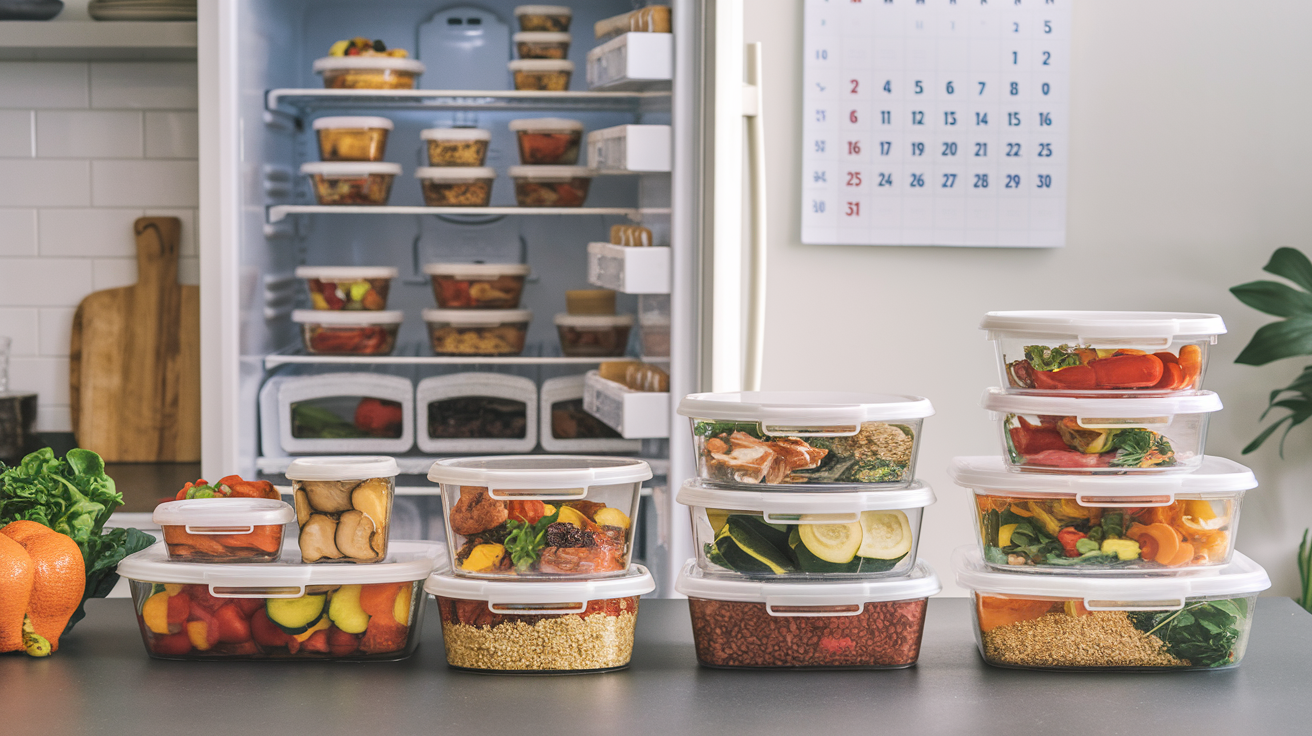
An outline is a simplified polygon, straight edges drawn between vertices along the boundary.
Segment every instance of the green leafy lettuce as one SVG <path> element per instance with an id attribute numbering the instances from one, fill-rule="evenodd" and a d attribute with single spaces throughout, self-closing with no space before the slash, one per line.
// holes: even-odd
<path id="1" fill-rule="evenodd" d="M 1188 660 L 1192 665 L 1210 667 L 1226 666 L 1236 660 L 1235 649 L 1248 617 L 1248 600 L 1241 598 L 1194 603 L 1178 611 L 1161 611 L 1131 612 L 1127 614 L 1136 628 L 1162 640 L 1168 653 L 1178 658 Z"/>

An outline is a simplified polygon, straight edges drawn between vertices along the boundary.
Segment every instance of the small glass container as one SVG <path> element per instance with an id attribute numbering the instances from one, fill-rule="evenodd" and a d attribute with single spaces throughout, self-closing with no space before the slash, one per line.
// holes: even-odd
<path id="1" fill-rule="evenodd" d="M 349 116 L 317 118 L 311 125 L 317 136 L 321 161 L 383 161 L 389 134 L 395 127 L 391 119 L 380 117 Z"/>
<path id="2" fill-rule="evenodd" d="M 295 270 L 296 277 L 305 280 L 314 310 L 378 311 L 386 309 L 391 279 L 398 277 L 398 269 L 391 267 L 358 267 L 302 266 Z"/>
<path id="3" fill-rule="evenodd" d="M 296 515 L 300 531 L 298 540 L 302 561 L 308 563 L 379 563 L 387 557 L 396 476 L 400 473 L 396 461 L 390 457 L 356 456 L 296 457 L 284 473 L 292 483 Z"/>
<path id="4" fill-rule="evenodd" d="M 532 314 L 530 310 L 452 309 L 429 309 L 423 311 L 423 318 L 428 327 L 432 349 L 436 355 L 478 356 L 512 356 L 522 354 Z"/>
<path id="5" fill-rule="evenodd" d="M 321 205 L 366 205 L 381 206 L 387 203 L 395 176 L 402 172 L 399 164 L 383 162 L 306 162 L 300 169 L 301 173 L 311 178 L 317 203 Z"/>
<path id="6" fill-rule="evenodd" d="M 276 562 L 281 555 L 285 525 L 296 518 L 291 505 L 279 500 L 264 498 L 207 498 L 165 502 L 155 507 L 152 520 L 161 527 L 169 559 L 178 562 L 229 563 Z"/>
<path id="7" fill-rule="evenodd" d="M 594 172 L 586 167 L 576 166 L 511 166 L 507 172 L 514 180 L 515 194 L 518 206 L 525 207 L 582 207 L 586 200 Z"/>
<path id="8" fill-rule="evenodd" d="M 508 62 L 508 67 L 513 76 L 515 89 L 521 91 L 567 91 L 574 68 L 573 62 L 566 60 L 544 59 L 521 59 Z"/>
<path id="9" fill-rule="evenodd" d="M 558 331 L 562 353 L 569 357 L 617 357 L 625 355 L 634 319 L 633 314 L 607 315 L 558 313 L 553 319 Z"/>
<path id="10" fill-rule="evenodd" d="M 429 276 L 437 305 L 441 309 L 518 309 L 525 281 L 531 271 L 527 264 L 457 263 L 430 263 L 423 266 L 423 272 Z"/>
<path id="11" fill-rule="evenodd" d="M 570 166 L 577 165 L 584 126 L 581 121 L 561 118 L 532 118 L 511 120 L 508 127 L 516 136 L 521 165 L 546 166 Z"/>
<path id="12" fill-rule="evenodd" d="M 496 176 L 495 170 L 487 167 L 420 167 L 415 170 L 415 177 L 420 180 L 425 204 L 431 207 L 485 207 L 489 205 L 493 183 Z"/>
<path id="13" fill-rule="evenodd" d="M 476 128 L 429 128 L 421 131 L 420 137 L 426 144 L 429 167 L 484 167 L 491 137 L 490 131 Z"/>
<path id="14" fill-rule="evenodd" d="M 417 77 L 425 71 L 424 63 L 412 59 L 383 56 L 330 56 L 316 59 L 313 65 L 313 72 L 323 75 L 324 87 L 330 89 L 376 89 L 385 90 L 414 88 Z"/>
<path id="15" fill-rule="evenodd" d="M 513 10 L 522 32 L 568 32 L 572 18 L 572 11 L 570 7 L 558 5 L 520 5 Z"/>
<path id="16" fill-rule="evenodd" d="M 311 354 L 337 355 L 390 355 L 395 348 L 397 332 L 404 318 L 403 311 L 360 311 L 298 310 L 292 311 L 292 321 L 301 325 L 302 337 L 306 351 Z"/>

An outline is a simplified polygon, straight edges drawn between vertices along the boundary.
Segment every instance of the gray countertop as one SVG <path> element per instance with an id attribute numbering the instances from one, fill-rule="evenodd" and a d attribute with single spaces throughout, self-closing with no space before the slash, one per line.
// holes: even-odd
<path id="1" fill-rule="evenodd" d="M 697 666 L 685 601 L 645 599 L 641 604 L 633 663 L 627 671 L 591 676 L 536 677 L 475 675 L 446 668 L 435 604 L 428 606 L 422 646 L 410 660 L 394 663 L 230 662 L 164 662 L 147 658 L 127 600 L 93 600 L 88 616 L 50 659 L 34 660 L 22 655 L 0 655 L 0 734 L 54 736 L 83 733 L 132 735 L 289 734 L 438 734 L 458 736 L 661 733 L 770 734 L 1035 734 L 1110 736 L 1114 734 L 1308 734 L 1307 700 L 1312 684 L 1312 617 L 1287 598 L 1261 599 L 1245 661 L 1238 669 L 1223 672 L 1133 673 L 1043 673 L 990 668 L 980 660 L 973 641 L 966 598 L 931 599 L 919 664 L 905 670 L 805 672 L 711 670 Z"/>

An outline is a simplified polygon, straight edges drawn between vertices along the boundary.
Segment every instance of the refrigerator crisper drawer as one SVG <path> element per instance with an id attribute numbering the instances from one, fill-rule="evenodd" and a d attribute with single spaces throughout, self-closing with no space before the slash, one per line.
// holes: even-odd
<path id="1" fill-rule="evenodd" d="M 619 125 L 587 133 L 588 163 L 590 167 L 604 173 L 671 172 L 671 127 L 667 125 Z"/>
<path id="2" fill-rule="evenodd" d="M 525 377 L 493 373 L 467 372 L 427 378 L 421 381 L 416 390 L 416 403 L 418 411 L 418 447 L 424 453 L 528 453 L 534 450 L 538 441 L 538 395 L 536 383 Z"/>
<path id="3" fill-rule="evenodd" d="M 261 423 L 263 454 L 267 456 L 325 453 L 339 454 L 402 453 L 409 451 L 414 443 L 414 395 L 412 383 L 406 378 L 372 373 L 332 373 L 306 376 L 276 376 L 267 381 L 260 394 Z M 364 400 L 377 400 L 365 406 L 360 405 Z M 333 436 L 307 436 L 316 433 Z M 398 418 L 395 405 L 399 405 L 400 413 Z"/>
<path id="4" fill-rule="evenodd" d="M 585 375 L 584 409 L 618 432 L 624 437 L 630 439 L 653 438 L 668 438 L 670 434 L 670 393 L 634 391 L 621 384 L 603 378 L 594 370 Z"/>
<path id="5" fill-rule="evenodd" d="M 641 450 L 642 442 L 638 439 L 624 439 L 616 431 L 585 411 L 583 405 L 585 382 L 583 374 L 549 379 L 542 384 L 539 415 L 541 419 L 540 444 L 546 452 L 570 454 L 587 453 L 635 453 Z M 567 434 L 585 434 L 590 436 L 561 436 Z"/>
<path id="6" fill-rule="evenodd" d="M 663 90 L 670 88 L 673 74 L 673 34 L 629 32 L 596 47 L 587 54 L 587 80 L 589 89 L 611 91 Z"/>
<path id="7" fill-rule="evenodd" d="M 600 242 L 588 243 L 588 280 L 590 284 L 629 294 L 666 294 L 670 293 L 671 253 L 669 247 L 651 246 L 626 246 Z"/>

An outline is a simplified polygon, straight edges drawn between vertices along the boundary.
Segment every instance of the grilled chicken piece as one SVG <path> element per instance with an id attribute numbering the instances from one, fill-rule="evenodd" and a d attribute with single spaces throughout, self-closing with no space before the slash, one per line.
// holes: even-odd
<path id="1" fill-rule="evenodd" d="M 770 443 L 771 448 L 779 455 L 781 460 L 787 465 L 789 471 L 812 469 L 818 467 L 829 450 L 814 448 L 801 439 L 793 438 L 781 438 Z"/>

